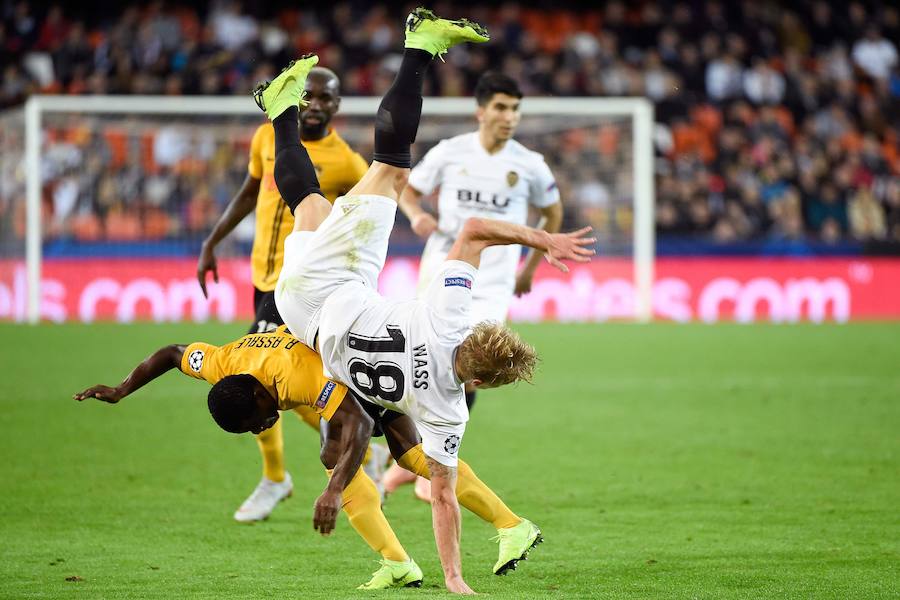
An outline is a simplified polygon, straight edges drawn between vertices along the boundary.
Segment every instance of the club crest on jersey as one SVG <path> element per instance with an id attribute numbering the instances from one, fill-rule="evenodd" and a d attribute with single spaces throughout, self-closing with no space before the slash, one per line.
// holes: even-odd
<path id="1" fill-rule="evenodd" d="M 205 354 L 202 350 L 194 350 L 189 356 L 189 366 L 191 370 L 197 373 L 200 373 L 202 366 Z"/>
<path id="2" fill-rule="evenodd" d="M 445 280 L 445 287 L 450 287 L 455 286 L 460 287 L 464 287 L 471 290 L 472 284 L 472 280 L 464 277 L 446 277 Z"/>
<path id="3" fill-rule="evenodd" d="M 316 408 L 324 409 L 332 393 L 336 387 L 336 384 L 332 381 L 328 381 L 323 388 L 315 404 Z"/>
<path id="4" fill-rule="evenodd" d="M 506 176 L 506 180 L 509 187 L 514 187 L 519 180 L 519 174 L 515 171 L 509 171 Z"/>
<path id="5" fill-rule="evenodd" d="M 460 443 L 460 438 L 457 434 L 452 434 L 447 437 L 444 443 L 444 448 L 446 452 L 450 454 L 454 454 L 458 451 Z"/>

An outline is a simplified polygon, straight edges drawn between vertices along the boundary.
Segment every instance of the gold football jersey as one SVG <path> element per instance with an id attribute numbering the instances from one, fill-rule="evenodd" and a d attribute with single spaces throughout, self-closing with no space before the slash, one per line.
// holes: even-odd
<path id="1" fill-rule="evenodd" d="M 320 356 L 289 334 L 285 326 L 280 326 L 275 332 L 263 334 L 250 334 L 223 346 L 216 346 L 201 342 L 192 343 L 185 349 L 180 366 L 182 372 L 192 377 L 205 380 L 213 385 L 228 375 L 248 374 L 256 378 L 277 401 L 279 410 L 290 410 L 302 406 L 312 407 L 322 418 L 329 420 L 337 410 L 347 393 L 347 387 L 325 377 Z"/>
<path id="2" fill-rule="evenodd" d="M 262 291 L 274 290 L 283 262 L 283 250 L 284 240 L 293 228 L 293 216 L 279 194 L 274 177 L 275 151 L 274 128 L 268 121 L 257 129 L 252 139 L 248 172 L 250 176 L 261 181 L 257 199 L 255 236 L 251 256 L 253 286 Z M 307 150 L 316 170 L 321 190 L 328 200 L 332 202 L 338 197 L 346 193 L 362 178 L 368 167 L 362 156 L 357 153 L 332 129 L 322 140 L 301 142 Z"/>

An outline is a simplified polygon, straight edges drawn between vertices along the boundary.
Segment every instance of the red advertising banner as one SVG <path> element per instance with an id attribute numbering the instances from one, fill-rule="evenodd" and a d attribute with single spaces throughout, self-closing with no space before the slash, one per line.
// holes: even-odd
<path id="1" fill-rule="evenodd" d="M 900 319 L 900 259 L 782 259 L 658 258 L 653 295 L 654 313 L 658 319 L 681 321 L 844 322 L 851 319 Z M 194 276 L 196 265 L 193 259 L 101 259 L 46 260 L 42 270 L 42 317 L 51 321 L 140 320 L 169 321 L 252 320 L 253 312 L 249 261 L 241 259 L 219 261 L 219 283 L 209 283 L 209 299 L 204 298 Z M 634 313 L 635 293 L 632 277 L 632 261 L 624 259 L 598 259 L 587 265 L 576 265 L 565 275 L 544 264 L 538 272 L 531 293 L 514 301 L 509 315 L 512 321 L 601 321 L 627 319 Z M 0 261 L 0 320 L 24 320 L 26 313 L 26 281 L 24 265 L 18 261 Z M 415 294 L 418 259 L 390 258 L 379 280 L 382 293 L 391 298 L 406 299 Z"/>

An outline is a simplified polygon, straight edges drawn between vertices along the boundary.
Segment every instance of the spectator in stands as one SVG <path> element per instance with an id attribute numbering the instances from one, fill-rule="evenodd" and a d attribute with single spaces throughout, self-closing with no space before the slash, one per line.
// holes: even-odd
<path id="1" fill-rule="evenodd" d="M 784 97 L 785 91 L 785 81 L 783 76 L 769 66 L 763 58 L 758 57 L 753 60 L 753 67 L 743 73 L 743 88 L 745 96 L 755 104 L 759 105 L 766 104 L 780 104 Z"/>
<path id="2" fill-rule="evenodd" d="M 894 66 L 898 64 L 898 56 L 896 47 L 892 42 L 882 37 L 880 30 L 875 26 L 869 26 L 866 31 L 865 37 L 854 44 L 852 54 L 855 64 L 865 71 L 868 75 L 877 80 L 886 80 Z"/>
<path id="3" fill-rule="evenodd" d="M 754 2 L 667 3 L 649 2 L 637 6 L 615 0 L 598 9 L 529 8 L 512 3 L 480 10 L 495 38 L 489 47 L 463 50 L 427 81 L 431 95 L 467 95 L 481 71 L 499 66 L 518 79 L 528 95 L 646 95 L 657 103 L 658 139 L 672 142 L 660 148 L 657 221 L 661 233 L 696 234 L 723 241 L 770 238 L 834 240 L 884 238 L 900 242 L 900 200 L 895 182 L 900 176 L 900 117 L 894 107 L 900 99 L 900 71 L 895 40 L 900 39 L 900 11 L 889 1 L 841 4 L 815 0 L 770 11 Z M 23 0 L 0 5 L 0 107 L 17 105 L 34 92 L 68 93 L 241 94 L 303 48 L 313 48 L 344 77 L 346 95 L 380 93 L 395 67 L 393 28 L 386 26 L 400 8 L 344 2 L 312 8 L 289 8 L 261 21 L 232 0 L 214 1 L 207 6 L 175 2 L 127 3 L 111 11 L 71 10 L 63 3 L 45 6 Z M 104 133 L 91 142 L 70 139 L 63 131 L 48 138 L 46 204 L 57 209 L 60 236 L 76 221 L 85 236 L 109 231 L 108 218 L 116 219 L 139 237 L 151 211 L 173 209 L 171 224 L 153 227 L 153 236 L 204 226 L 198 209 L 217 210 L 217 182 L 241 169 L 229 157 L 241 155 L 241 142 L 228 138 L 224 167 L 187 127 L 166 133 L 158 127 L 127 132 L 125 141 Z M 629 204 L 629 192 L 623 184 L 581 174 L 584 164 L 599 164 L 588 148 L 603 145 L 616 151 L 616 141 L 596 127 L 593 142 L 547 154 L 555 171 L 571 174 L 573 215 L 604 220 L 612 231 L 629 225 L 620 208 Z M 204 177 L 209 193 L 192 201 L 179 193 L 187 177 Z M 96 151 L 115 157 L 98 173 L 83 167 Z M 0 181 L 0 206 L 10 206 L 14 185 Z M 184 156 L 198 155 L 202 170 L 186 176 Z M 71 180 L 73 170 L 91 174 Z M 148 150 L 158 153 L 158 162 L 147 158 Z M 164 203 L 162 189 L 175 190 Z M 96 211 L 89 226 L 85 211 Z M 605 185 L 608 200 L 597 189 Z"/>

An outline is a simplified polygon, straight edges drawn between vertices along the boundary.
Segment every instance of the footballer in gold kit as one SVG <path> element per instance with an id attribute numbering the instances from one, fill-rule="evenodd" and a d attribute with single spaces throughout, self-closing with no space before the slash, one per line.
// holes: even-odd
<path id="1" fill-rule="evenodd" d="M 280 421 L 278 411 L 307 409 L 322 419 L 322 461 L 329 475 L 329 484 L 316 502 L 313 525 L 323 534 L 329 534 L 334 528 L 338 510 L 343 508 L 351 525 L 374 551 L 381 555 L 381 566 L 360 589 L 380 589 L 392 587 L 418 587 L 422 581 L 422 571 L 408 555 L 385 518 L 377 488 L 359 465 L 375 423 L 384 434 L 391 452 L 399 464 L 417 474 L 430 477 L 420 438 L 411 418 L 357 399 L 345 386 L 325 377 L 320 357 L 281 326 L 272 333 L 247 335 L 222 347 L 200 342 L 185 345 L 173 344 L 161 348 L 139 364 L 118 386 L 95 385 L 73 396 L 75 400 L 95 399 L 114 404 L 170 370 L 178 368 L 186 375 L 213 384 L 208 397 L 209 410 L 216 422 L 227 431 L 260 433 Z M 475 474 L 465 461 L 460 460 L 456 493 L 461 504 L 500 532 L 523 522 Z M 255 407 L 253 418 L 238 417 L 247 403 Z M 501 561 L 505 564 L 504 553 L 501 545 Z"/>
<path id="2" fill-rule="evenodd" d="M 255 319 L 247 333 L 267 333 L 283 323 L 274 303 L 274 289 L 282 267 L 285 237 L 292 231 L 294 219 L 278 191 L 274 180 L 275 148 L 273 125 L 268 121 L 256 129 L 251 142 L 248 172 L 241 188 L 232 200 L 205 241 L 198 262 L 198 279 L 205 295 L 207 273 L 212 271 L 214 279 L 218 280 L 215 248 L 246 216 L 256 210 L 255 233 L 251 256 Z M 317 67 L 309 73 L 305 90 L 308 104 L 300 115 L 300 136 L 313 161 L 324 195 L 332 202 L 355 185 L 368 168 L 366 161 L 346 143 L 329 124 L 340 106 L 340 81 L 330 69 Z M 233 515 L 238 522 L 250 522 L 266 519 L 280 501 L 290 496 L 293 489 L 293 482 L 285 467 L 281 421 L 256 438 L 263 458 L 263 472 L 261 482 Z M 387 458 L 387 450 L 375 444 L 367 453 L 364 462 L 369 473 L 375 477 L 380 490 L 380 472 Z M 319 428 L 319 415 L 305 406 L 301 406 L 294 412 L 311 427 Z"/>

